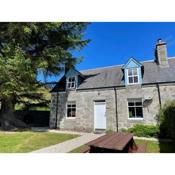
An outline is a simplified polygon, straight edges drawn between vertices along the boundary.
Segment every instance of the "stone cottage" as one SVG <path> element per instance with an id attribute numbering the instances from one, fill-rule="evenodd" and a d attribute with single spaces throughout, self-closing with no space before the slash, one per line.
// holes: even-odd
<path id="1" fill-rule="evenodd" d="M 147 61 L 140 62 L 133 58 L 128 59 L 127 64 L 115 66 L 95 69 L 82 71 L 78 71 L 74 68 L 66 72 L 65 74 L 51 91 L 51 103 L 50 124 L 50 128 L 57 128 L 65 130 L 72 130 L 92 132 L 98 130 L 118 130 L 129 127 L 137 123 L 146 124 L 157 124 L 157 119 L 156 115 L 163 104 L 168 100 L 175 99 L 175 58 L 167 58 L 167 50 L 166 43 L 159 39 L 157 42 L 155 50 L 155 59 Z"/>

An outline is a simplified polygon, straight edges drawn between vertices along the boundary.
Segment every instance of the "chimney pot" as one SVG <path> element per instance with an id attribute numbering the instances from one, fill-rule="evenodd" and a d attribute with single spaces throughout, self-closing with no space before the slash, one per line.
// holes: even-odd
<path id="1" fill-rule="evenodd" d="M 157 41 L 158 44 L 162 43 L 162 39 L 160 37 Z"/>

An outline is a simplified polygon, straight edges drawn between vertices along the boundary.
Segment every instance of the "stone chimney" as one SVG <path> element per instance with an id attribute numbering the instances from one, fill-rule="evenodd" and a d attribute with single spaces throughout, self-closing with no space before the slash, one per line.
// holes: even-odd
<path id="1" fill-rule="evenodd" d="M 162 41 L 162 39 L 158 39 L 157 42 L 155 51 L 155 55 L 156 59 L 155 60 L 159 66 L 163 68 L 164 67 L 169 67 L 168 61 L 167 52 L 166 42 Z"/>

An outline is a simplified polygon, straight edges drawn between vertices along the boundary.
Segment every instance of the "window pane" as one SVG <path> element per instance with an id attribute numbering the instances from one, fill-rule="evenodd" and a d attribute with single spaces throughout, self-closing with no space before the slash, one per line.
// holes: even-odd
<path id="1" fill-rule="evenodd" d="M 136 104 L 135 102 L 136 106 L 142 106 L 142 102 L 136 102 Z"/>
<path id="2" fill-rule="evenodd" d="M 134 102 L 128 102 L 128 106 L 134 106 Z"/>
<path id="3" fill-rule="evenodd" d="M 132 76 L 132 69 L 128 69 L 128 75 L 131 76 Z"/>
<path id="4" fill-rule="evenodd" d="M 70 76 L 68 80 L 70 83 L 72 79 Z"/>
<path id="5" fill-rule="evenodd" d="M 67 117 L 76 117 L 76 103 L 72 101 L 71 103 L 71 101 L 67 103 Z"/>
<path id="6" fill-rule="evenodd" d="M 68 108 L 67 111 L 67 117 L 71 117 L 71 108 Z"/>
<path id="7" fill-rule="evenodd" d="M 75 86 L 75 77 L 69 77 L 67 81 L 67 88 L 74 88 Z"/>
<path id="8" fill-rule="evenodd" d="M 135 108 L 133 107 L 129 107 L 129 118 L 134 118 L 135 116 Z"/>
<path id="9" fill-rule="evenodd" d="M 133 69 L 133 75 L 137 75 L 137 69 Z"/>
<path id="10" fill-rule="evenodd" d="M 142 118 L 143 116 L 143 114 L 142 107 L 136 107 L 136 117 L 138 118 Z"/>
<path id="11" fill-rule="evenodd" d="M 75 117 L 76 115 L 76 110 L 77 109 L 73 108 L 71 113 L 72 117 Z"/>
<path id="12" fill-rule="evenodd" d="M 72 84 L 71 82 L 71 87 L 74 87 L 75 86 L 74 81 Z"/>
<path id="13" fill-rule="evenodd" d="M 129 77 L 129 83 L 133 83 L 133 77 Z"/>
<path id="14" fill-rule="evenodd" d="M 134 76 L 134 83 L 137 83 L 138 81 L 138 76 Z"/>

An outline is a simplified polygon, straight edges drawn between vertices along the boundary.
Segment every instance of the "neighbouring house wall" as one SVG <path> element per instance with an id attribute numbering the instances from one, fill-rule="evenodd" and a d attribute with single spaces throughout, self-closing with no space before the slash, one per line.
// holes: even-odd
<path id="1" fill-rule="evenodd" d="M 165 104 L 167 100 L 175 100 L 175 84 L 169 84 L 165 85 L 160 85 L 160 92 L 162 105 L 163 107 L 164 102 Z"/>
<path id="2" fill-rule="evenodd" d="M 71 91 L 64 93 L 59 94 L 58 103 L 58 113 L 57 117 L 58 119 L 57 126 L 59 129 L 72 130 L 85 131 L 92 132 L 94 129 L 94 101 L 99 100 L 105 100 L 106 102 L 107 130 L 117 130 L 116 117 L 116 113 L 115 94 L 114 89 L 106 89 L 104 90 L 100 90 L 78 91 Z M 157 85 L 147 86 L 135 85 L 137 86 L 129 86 L 117 89 L 117 101 L 118 121 L 119 129 L 130 127 L 137 123 L 148 124 L 156 124 L 157 120 L 156 116 L 160 108 Z M 129 114 L 128 111 L 128 105 L 127 100 L 131 98 L 140 98 L 144 99 L 146 97 L 152 97 L 152 100 L 143 103 L 143 120 L 128 119 Z M 168 84 L 170 85 L 160 85 L 160 93 L 162 105 L 168 100 L 175 99 L 175 85 Z M 66 118 L 66 101 L 76 101 L 76 119 L 70 119 Z M 56 94 L 52 94 L 51 106 L 50 123 L 50 127 L 53 128 L 55 127 L 57 96 Z"/>

